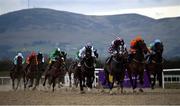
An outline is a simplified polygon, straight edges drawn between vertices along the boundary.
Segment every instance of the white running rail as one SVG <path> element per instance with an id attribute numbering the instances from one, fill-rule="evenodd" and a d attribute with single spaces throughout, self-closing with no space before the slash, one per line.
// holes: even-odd
<path id="1" fill-rule="evenodd" d="M 162 87 L 165 88 L 165 83 L 172 84 L 176 83 L 180 84 L 180 69 L 164 69 L 162 75 Z"/>
<path id="2" fill-rule="evenodd" d="M 165 87 L 165 83 L 171 84 L 175 83 L 179 83 L 180 85 L 180 69 L 163 69 L 162 78 L 162 85 L 164 89 Z M 99 81 L 97 80 L 99 80 L 99 76 L 98 75 L 99 71 L 103 71 L 103 68 L 95 68 L 95 78 L 93 84 L 93 86 L 97 87 L 95 86 L 97 85 Z M 0 85 L 11 84 L 11 83 L 10 77 L 0 77 Z M 69 77 L 66 73 L 65 80 L 65 86 L 68 86 L 69 84 Z M 171 74 L 172 73 L 174 72 L 179 72 L 179 74 Z M 73 75 L 71 76 L 72 78 L 73 81 Z M 6 82 L 10 81 L 9 83 Z M 170 74 L 169 73 L 166 72 L 170 72 Z M 129 79 L 124 79 L 127 80 Z"/>

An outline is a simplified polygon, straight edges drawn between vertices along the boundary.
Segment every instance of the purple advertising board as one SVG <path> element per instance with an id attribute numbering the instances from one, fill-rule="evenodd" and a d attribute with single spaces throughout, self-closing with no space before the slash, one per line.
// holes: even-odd
<path id="1" fill-rule="evenodd" d="M 99 70 L 98 77 L 99 75 L 99 80 L 100 84 L 104 85 L 102 86 L 107 86 L 107 84 L 105 82 L 105 74 L 103 70 Z M 124 84 L 123 82 L 124 87 L 130 88 L 131 86 L 131 85 L 128 75 L 127 70 L 125 73 Z M 150 86 L 150 83 L 148 79 L 148 76 L 146 71 L 144 71 L 144 86 L 142 87 L 147 88 L 151 87 Z M 139 85 L 141 84 L 137 83 L 137 87 L 141 86 Z"/>

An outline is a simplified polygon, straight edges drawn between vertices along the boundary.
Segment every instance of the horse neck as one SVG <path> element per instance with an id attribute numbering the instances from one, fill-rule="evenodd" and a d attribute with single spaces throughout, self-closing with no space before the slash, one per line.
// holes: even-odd
<path id="1" fill-rule="evenodd" d="M 113 55 L 113 60 L 118 63 L 122 62 L 123 58 L 123 56 L 119 56 L 121 55 L 117 53 L 114 57 Z"/>
<path id="2" fill-rule="evenodd" d="M 89 58 L 85 57 L 84 59 L 84 63 L 89 66 L 95 65 L 94 64 L 94 59 L 91 55 L 91 57 L 87 57 Z"/>
<path id="3" fill-rule="evenodd" d="M 162 53 L 155 53 L 154 57 L 153 55 L 153 60 L 154 60 L 159 63 L 161 63 L 162 59 Z"/>
<path id="4" fill-rule="evenodd" d="M 137 52 L 136 52 L 134 57 L 136 60 L 141 62 L 144 61 L 144 54 L 143 50 L 137 50 Z"/>

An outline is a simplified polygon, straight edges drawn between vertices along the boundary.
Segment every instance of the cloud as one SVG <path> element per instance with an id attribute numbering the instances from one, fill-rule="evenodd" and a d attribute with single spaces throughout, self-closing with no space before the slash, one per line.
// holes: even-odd
<path id="1" fill-rule="evenodd" d="M 26 7 L 26 5 L 24 1 L 25 0 L 0 0 L 0 14 L 6 13 L 12 11 L 18 10 L 22 9 Z"/>
<path id="2" fill-rule="evenodd" d="M 139 12 L 139 11 L 144 13 L 143 11 L 148 9 L 149 12 L 149 9 L 147 8 L 160 8 L 158 7 L 164 8 L 172 7 L 180 5 L 180 1 L 178 0 L 29 0 L 30 1 L 30 7 L 33 8 L 33 7 L 40 8 L 49 8 L 59 10 L 61 10 L 73 12 L 85 14 L 94 14 L 113 13 L 122 13 L 126 11 L 129 12 L 129 11 L 134 12 Z M 0 14 L 1 14 L 12 11 L 27 8 L 27 0 L 0 0 Z M 162 16 L 162 14 L 166 14 L 164 12 L 164 10 L 162 10 L 163 12 L 158 11 L 150 14 L 155 14 L 155 16 Z"/>

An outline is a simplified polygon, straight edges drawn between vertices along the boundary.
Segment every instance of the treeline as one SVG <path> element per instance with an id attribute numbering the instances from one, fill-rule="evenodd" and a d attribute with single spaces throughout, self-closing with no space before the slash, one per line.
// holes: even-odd
<path id="1" fill-rule="evenodd" d="M 164 61 L 163 65 L 164 63 L 164 69 L 179 68 L 180 68 L 180 57 L 178 58 L 165 60 Z M 0 72 L 5 71 L 9 71 L 13 66 L 13 61 L 9 59 L 1 59 L 0 62 Z M 103 66 L 105 62 L 105 60 L 101 59 L 103 60 L 97 60 L 96 67 L 103 67 Z M 75 61 L 74 59 L 70 58 L 66 61 L 68 68 L 69 66 L 69 65 Z M 46 67 L 48 65 L 48 61 L 45 62 L 46 66 L 45 64 Z"/>

